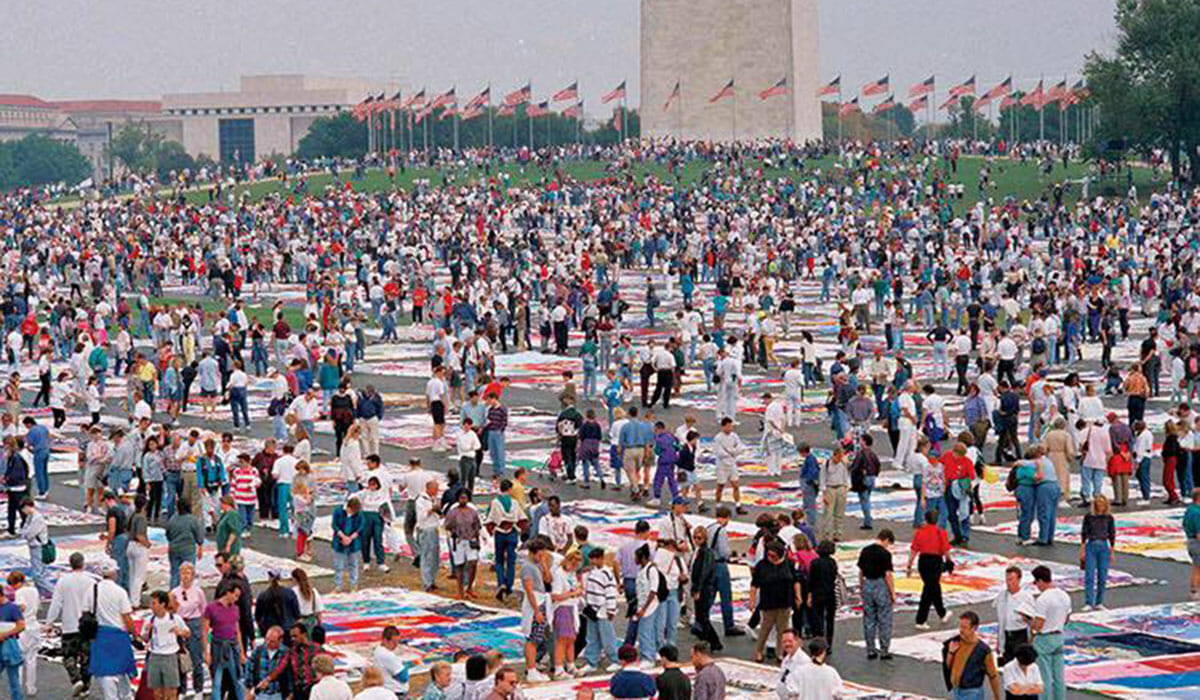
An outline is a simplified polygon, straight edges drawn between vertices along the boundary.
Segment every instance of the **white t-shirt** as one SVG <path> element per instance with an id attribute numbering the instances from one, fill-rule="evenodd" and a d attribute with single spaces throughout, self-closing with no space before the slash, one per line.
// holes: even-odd
<path id="1" fill-rule="evenodd" d="M 276 459 L 272 466 L 272 474 L 278 483 L 287 484 L 292 484 L 294 480 L 296 472 L 296 466 L 299 461 L 293 454 L 284 454 Z"/>
<path id="2" fill-rule="evenodd" d="M 149 652 L 153 654 L 175 654 L 179 652 L 179 639 L 171 630 L 177 630 L 182 632 L 188 629 L 183 619 L 172 613 L 168 613 L 160 617 L 156 615 L 151 617 L 150 622 L 152 630 L 149 634 Z"/>
<path id="3" fill-rule="evenodd" d="M 474 457 L 475 452 L 481 448 L 480 440 L 473 430 L 462 430 L 456 438 L 456 444 L 457 454 L 459 458 L 466 457 Z"/>
<path id="4" fill-rule="evenodd" d="M 125 629 L 124 615 L 133 613 L 128 593 L 113 580 L 106 579 L 101 581 L 96 591 L 96 602 L 95 611 L 99 625 Z"/>
<path id="5" fill-rule="evenodd" d="M 819 664 L 813 663 L 801 667 L 795 672 L 799 679 L 800 693 L 795 697 L 799 700 L 827 700 L 842 696 L 843 683 L 836 669 L 826 664 Z"/>
<path id="6" fill-rule="evenodd" d="M 1035 617 L 1045 620 L 1040 633 L 1062 632 L 1071 611 L 1071 600 L 1067 593 L 1058 588 L 1051 588 L 1038 595 L 1034 603 Z"/>
<path id="7" fill-rule="evenodd" d="M 1006 691 L 1015 685 L 1027 686 L 1032 685 L 1042 685 L 1043 681 L 1037 664 L 1033 663 L 1023 669 L 1017 660 L 1013 659 L 1002 668 L 1003 687 Z"/>
<path id="8" fill-rule="evenodd" d="M 355 696 L 355 700 L 396 700 L 396 694 L 381 686 L 375 686 L 361 691 Z"/>
<path id="9" fill-rule="evenodd" d="M 426 387 L 426 396 L 430 402 L 440 401 L 444 401 L 446 390 L 446 383 L 441 379 L 435 376 L 428 381 Z"/>
<path id="10" fill-rule="evenodd" d="M 374 665 L 382 671 L 384 679 L 384 688 L 393 693 L 407 693 L 409 687 L 406 664 L 391 650 L 379 645 L 375 650 L 373 655 Z"/>

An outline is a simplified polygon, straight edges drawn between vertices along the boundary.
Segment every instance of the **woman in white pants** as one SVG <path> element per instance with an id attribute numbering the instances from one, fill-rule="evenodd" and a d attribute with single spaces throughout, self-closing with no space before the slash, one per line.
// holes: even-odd
<path id="1" fill-rule="evenodd" d="M 7 584 L 13 588 L 12 598 L 24 615 L 25 628 L 18 637 L 18 642 L 23 655 L 22 680 L 26 696 L 37 694 L 37 673 L 38 653 L 41 641 L 41 632 L 38 617 L 40 598 L 36 585 L 27 581 L 26 576 L 20 571 L 14 571 L 7 577 Z"/>

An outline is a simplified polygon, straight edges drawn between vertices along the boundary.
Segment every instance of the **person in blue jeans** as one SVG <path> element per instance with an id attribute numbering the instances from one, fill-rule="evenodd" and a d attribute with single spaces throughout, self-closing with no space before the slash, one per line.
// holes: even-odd
<path id="1" fill-rule="evenodd" d="M 604 565 L 605 549 L 596 546 L 588 552 L 588 569 L 584 577 L 584 614 L 587 619 L 586 632 L 586 644 L 583 654 L 585 660 L 592 669 L 598 669 L 602 652 L 611 664 L 617 660 L 617 647 L 613 622 L 617 611 L 617 587 L 615 578 L 610 568 Z"/>
<path id="2" fill-rule="evenodd" d="M 813 454 L 811 446 L 807 443 L 801 443 L 798 447 L 798 452 L 802 462 L 799 478 L 803 501 L 803 508 L 807 522 L 812 529 L 817 530 L 819 524 L 817 507 L 819 491 L 820 465 L 818 458 Z"/>
<path id="3" fill-rule="evenodd" d="M 1031 449 L 1031 453 L 1037 456 L 1031 458 L 1037 465 L 1038 480 L 1035 489 L 1035 504 L 1038 527 L 1038 536 L 1036 544 L 1040 546 L 1053 545 L 1056 528 L 1058 507 L 1062 491 L 1053 463 L 1048 457 L 1044 446 L 1038 445 Z"/>
<path id="4" fill-rule="evenodd" d="M 729 569 L 729 563 L 732 555 L 726 530 L 732 513 L 728 506 L 721 506 L 716 509 L 716 524 L 710 528 L 709 545 L 716 557 L 716 568 L 717 588 L 725 636 L 745 636 L 745 631 L 735 626 L 733 612 L 732 584 Z"/>
<path id="5" fill-rule="evenodd" d="M 8 600 L 6 591 L 0 586 L 0 622 L 11 627 L 6 631 L 0 633 L 0 666 L 4 669 L 7 679 L 11 700 L 24 700 L 21 676 L 23 658 L 18 639 L 25 628 L 24 616 L 16 603 Z"/>
<path id="6" fill-rule="evenodd" d="M 637 621 L 637 643 L 640 657 L 644 662 L 654 663 L 657 658 L 658 650 L 662 644 L 662 627 L 664 608 L 659 598 L 659 590 L 665 587 L 665 580 L 662 573 L 653 565 L 649 545 L 640 546 L 634 556 L 639 568 L 635 583 L 636 591 L 635 597 L 636 605 L 632 619 Z"/>
<path id="7" fill-rule="evenodd" d="M 972 611 L 965 611 L 959 618 L 959 634 L 947 642 L 944 664 L 953 700 L 985 700 L 984 685 L 985 681 L 991 686 L 993 698 L 1001 698 L 999 676 L 992 649 L 978 636 L 979 616 Z"/>
<path id="8" fill-rule="evenodd" d="M 873 523 L 870 499 L 877 477 L 881 470 L 881 464 L 879 458 L 872 450 L 873 438 L 870 434 L 864 434 L 861 438 L 859 449 L 856 453 L 850 469 L 852 476 L 857 476 L 862 484 L 856 484 L 862 519 L 860 529 L 867 530 L 873 529 Z"/>
<path id="9" fill-rule="evenodd" d="M 1104 495 L 1093 498 L 1091 512 L 1085 515 L 1081 529 L 1080 560 L 1084 562 L 1085 576 L 1085 610 L 1103 608 L 1111 554 L 1115 545 L 1115 522 L 1109 511 L 1109 501 Z"/>
<path id="10" fill-rule="evenodd" d="M 529 521 L 524 510 L 511 494 L 513 484 L 509 479 L 503 479 L 500 484 L 500 493 L 493 499 L 484 522 L 485 527 L 494 538 L 495 558 L 495 568 L 497 579 L 497 599 L 501 600 L 512 593 L 515 575 L 516 550 L 519 539 L 519 530 Z"/>

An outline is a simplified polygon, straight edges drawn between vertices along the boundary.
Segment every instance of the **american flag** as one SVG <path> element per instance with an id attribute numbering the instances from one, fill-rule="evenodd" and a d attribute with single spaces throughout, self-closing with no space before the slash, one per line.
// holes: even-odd
<path id="1" fill-rule="evenodd" d="M 503 102 L 504 106 L 515 106 L 530 101 L 532 93 L 531 84 L 527 83 L 526 85 L 506 95 Z"/>
<path id="2" fill-rule="evenodd" d="M 375 98 L 373 95 L 366 98 L 355 106 L 352 113 L 355 119 L 359 121 L 364 121 L 369 113 Z"/>
<path id="3" fill-rule="evenodd" d="M 415 116 L 415 123 L 419 123 L 432 114 L 433 110 L 433 106 L 425 106 L 425 107 L 416 111 Z"/>
<path id="4" fill-rule="evenodd" d="M 887 99 L 874 106 L 872 110 L 872 114 L 881 114 L 890 110 L 897 106 L 893 95 L 889 95 Z"/>
<path id="5" fill-rule="evenodd" d="M 581 101 L 568 107 L 562 111 L 562 116 L 575 119 L 581 119 L 583 115 L 583 102 Z"/>
<path id="6" fill-rule="evenodd" d="M 1019 105 L 1021 102 L 1014 94 L 1010 93 L 1003 97 L 1000 103 L 1000 109 L 1002 110 Z"/>
<path id="7" fill-rule="evenodd" d="M 465 111 L 474 110 L 482 107 L 486 105 L 490 102 L 490 85 L 466 104 Z"/>
<path id="8" fill-rule="evenodd" d="M 578 82 L 573 82 L 572 84 L 557 92 L 552 97 L 552 101 L 556 102 L 578 100 Z"/>
<path id="9" fill-rule="evenodd" d="M 1070 95 L 1067 86 L 1067 81 L 1064 79 L 1055 85 L 1047 92 L 1046 99 L 1047 103 L 1057 101 L 1061 103 L 1064 100 Z"/>
<path id="10" fill-rule="evenodd" d="M 472 108 L 465 108 L 460 115 L 460 119 L 463 121 L 467 121 L 480 116 L 484 113 L 483 109 L 479 107 Z"/>
<path id="11" fill-rule="evenodd" d="M 839 75 L 818 90 L 816 95 L 819 97 L 840 94 L 841 89 L 840 82 L 840 75 Z"/>
<path id="12" fill-rule="evenodd" d="M 667 111 L 675 100 L 679 99 L 681 92 L 681 83 L 677 80 L 675 85 L 663 106 L 663 111 Z"/>
<path id="13" fill-rule="evenodd" d="M 369 111 L 371 115 L 373 115 L 381 113 L 387 109 L 387 100 L 385 92 L 381 92 L 375 98 Z"/>
<path id="14" fill-rule="evenodd" d="M 730 79 L 726 85 L 709 99 L 709 103 L 714 103 L 730 97 L 734 97 L 734 80 Z"/>
<path id="15" fill-rule="evenodd" d="M 975 94 L 976 86 L 976 76 L 972 75 L 971 77 L 962 83 L 951 88 L 949 94 L 950 97 L 955 98 Z"/>
<path id="16" fill-rule="evenodd" d="M 760 92 L 759 95 L 760 100 L 766 100 L 772 97 L 788 94 L 789 89 L 786 77 L 784 77 L 772 86 Z"/>
<path id="17" fill-rule="evenodd" d="M 618 108 L 614 110 L 612 121 L 613 127 L 616 132 L 621 132 L 622 128 L 622 110 Z"/>
<path id="18" fill-rule="evenodd" d="M 405 109 L 422 107 L 425 102 L 426 91 L 423 87 L 420 91 L 411 96 L 401 105 L 401 109 Z"/>
<path id="19" fill-rule="evenodd" d="M 992 98 L 987 95 L 985 95 L 975 100 L 972 106 L 973 110 L 977 112 L 981 112 L 987 108 L 992 102 Z"/>
<path id="20" fill-rule="evenodd" d="M 1009 94 L 1012 90 L 1012 77 L 1009 76 L 986 93 L 984 97 L 990 100 Z"/>
<path id="21" fill-rule="evenodd" d="M 938 107 L 938 111 L 944 110 L 948 110 L 953 106 L 959 103 L 961 98 L 957 96 L 950 95 L 947 100 Z"/>
<path id="22" fill-rule="evenodd" d="M 603 105 L 618 99 L 624 99 L 626 96 L 626 81 L 623 81 L 611 91 L 602 96 L 601 101 Z"/>
<path id="23" fill-rule="evenodd" d="M 839 110 L 839 116 L 846 116 L 853 113 L 861 112 L 859 105 L 859 98 L 856 96 L 850 101 L 843 104 Z"/>
<path id="24" fill-rule="evenodd" d="M 1043 83 L 1040 79 L 1035 89 L 1021 98 L 1021 104 L 1027 106 L 1032 106 L 1039 110 L 1044 107 L 1045 98 L 1043 86 Z"/>
<path id="25" fill-rule="evenodd" d="M 450 90 L 437 96 L 433 101 L 430 108 L 438 108 L 456 104 L 457 100 L 456 95 L 456 88 L 452 87 Z"/>
<path id="26" fill-rule="evenodd" d="M 532 118 L 543 116 L 549 114 L 549 101 L 544 101 L 540 103 L 530 104 L 527 108 L 527 116 Z"/>
<path id="27" fill-rule="evenodd" d="M 914 100 L 907 105 L 908 110 L 915 114 L 926 109 L 927 109 L 929 102 L 928 95 L 923 95 L 917 99 Z"/>
<path id="28" fill-rule="evenodd" d="M 935 76 L 932 76 L 919 83 L 910 86 L 908 93 L 908 98 L 913 98 L 931 94 L 935 89 Z"/>
<path id="29" fill-rule="evenodd" d="M 456 115 L 458 110 L 454 105 L 450 105 L 441 113 L 439 117 L 439 121 L 447 119 L 452 117 Z"/>
<path id="30" fill-rule="evenodd" d="M 883 94 L 887 92 L 889 88 L 889 75 L 885 75 L 880 79 L 871 83 L 864 85 L 861 91 L 863 96 L 870 96 Z"/>
<path id="31" fill-rule="evenodd" d="M 499 108 L 498 113 L 497 111 L 498 116 L 511 116 L 515 114 L 515 105 L 504 104 Z"/>

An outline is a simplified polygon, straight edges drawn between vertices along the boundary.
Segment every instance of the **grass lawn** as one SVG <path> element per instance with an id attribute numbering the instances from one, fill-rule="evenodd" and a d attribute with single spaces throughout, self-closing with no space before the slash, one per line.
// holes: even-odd
<path id="1" fill-rule="evenodd" d="M 230 304 L 224 300 L 215 300 L 198 297 L 185 297 L 165 296 L 163 297 L 152 297 L 149 302 L 153 305 L 164 305 L 177 306 L 185 303 L 191 306 L 199 302 L 207 315 L 215 316 L 226 314 Z M 271 304 L 264 302 L 253 304 L 248 296 L 244 296 L 246 303 L 245 310 L 248 317 L 252 320 L 260 321 L 268 328 L 274 324 Z M 303 328 L 305 321 L 303 308 L 297 306 L 284 304 L 283 309 L 284 318 L 292 328 Z M 140 324 L 135 323 L 134 325 L 140 329 Z"/>
<path id="2" fill-rule="evenodd" d="M 1072 202 L 1082 194 L 1079 180 L 1094 171 L 1090 163 L 1072 162 L 1065 170 L 1058 161 L 1049 176 L 1042 176 L 1033 160 L 1023 164 L 998 157 L 992 161 L 991 174 L 993 186 L 988 195 L 995 201 L 1011 196 L 1019 200 L 1035 200 L 1059 182 L 1071 181 L 1066 198 Z M 370 170 L 360 179 L 353 181 L 355 190 L 366 192 L 386 191 L 396 187 L 411 188 L 415 180 L 428 180 L 436 186 L 445 183 L 451 172 L 435 168 L 411 168 L 391 181 L 383 170 Z M 964 206 L 973 206 L 979 197 L 978 174 L 985 161 L 982 157 L 967 156 L 959 159 L 957 171 L 951 178 L 954 183 L 964 185 Z M 813 173 L 819 169 L 827 180 L 839 167 L 834 157 L 806 161 L 804 171 L 774 167 L 763 172 L 770 179 L 787 178 L 813 179 Z M 499 173 L 507 174 L 511 186 L 535 185 L 554 173 L 535 166 L 504 165 L 491 173 L 490 178 Z M 613 175 L 605 161 L 571 161 L 561 167 L 569 177 L 582 181 L 592 181 Z M 254 202 L 273 194 L 290 194 L 295 179 L 286 186 L 277 179 L 234 187 L 233 193 L 239 197 L 245 192 Z M 669 176 L 665 165 L 651 162 L 631 165 L 631 173 L 638 182 L 650 175 L 665 181 Z M 1143 198 L 1164 184 L 1152 181 L 1150 169 L 1135 166 L 1133 172 L 1139 195 Z M 1088 193 L 1093 196 L 1108 190 L 1110 194 L 1124 194 L 1127 189 L 1126 176 L 1122 174 L 1101 184 L 1092 182 Z M 685 185 L 695 184 L 711 166 L 708 162 L 692 161 L 683 167 L 679 180 Z M 455 183 L 479 183 L 490 176 L 483 168 L 472 168 L 453 172 Z M 326 172 L 307 177 L 308 192 L 317 194 L 334 183 L 332 176 Z M 208 190 L 193 190 L 184 194 L 190 203 L 208 202 Z M 343 171 L 339 176 L 338 186 L 342 186 L 349 174 Z"/>

